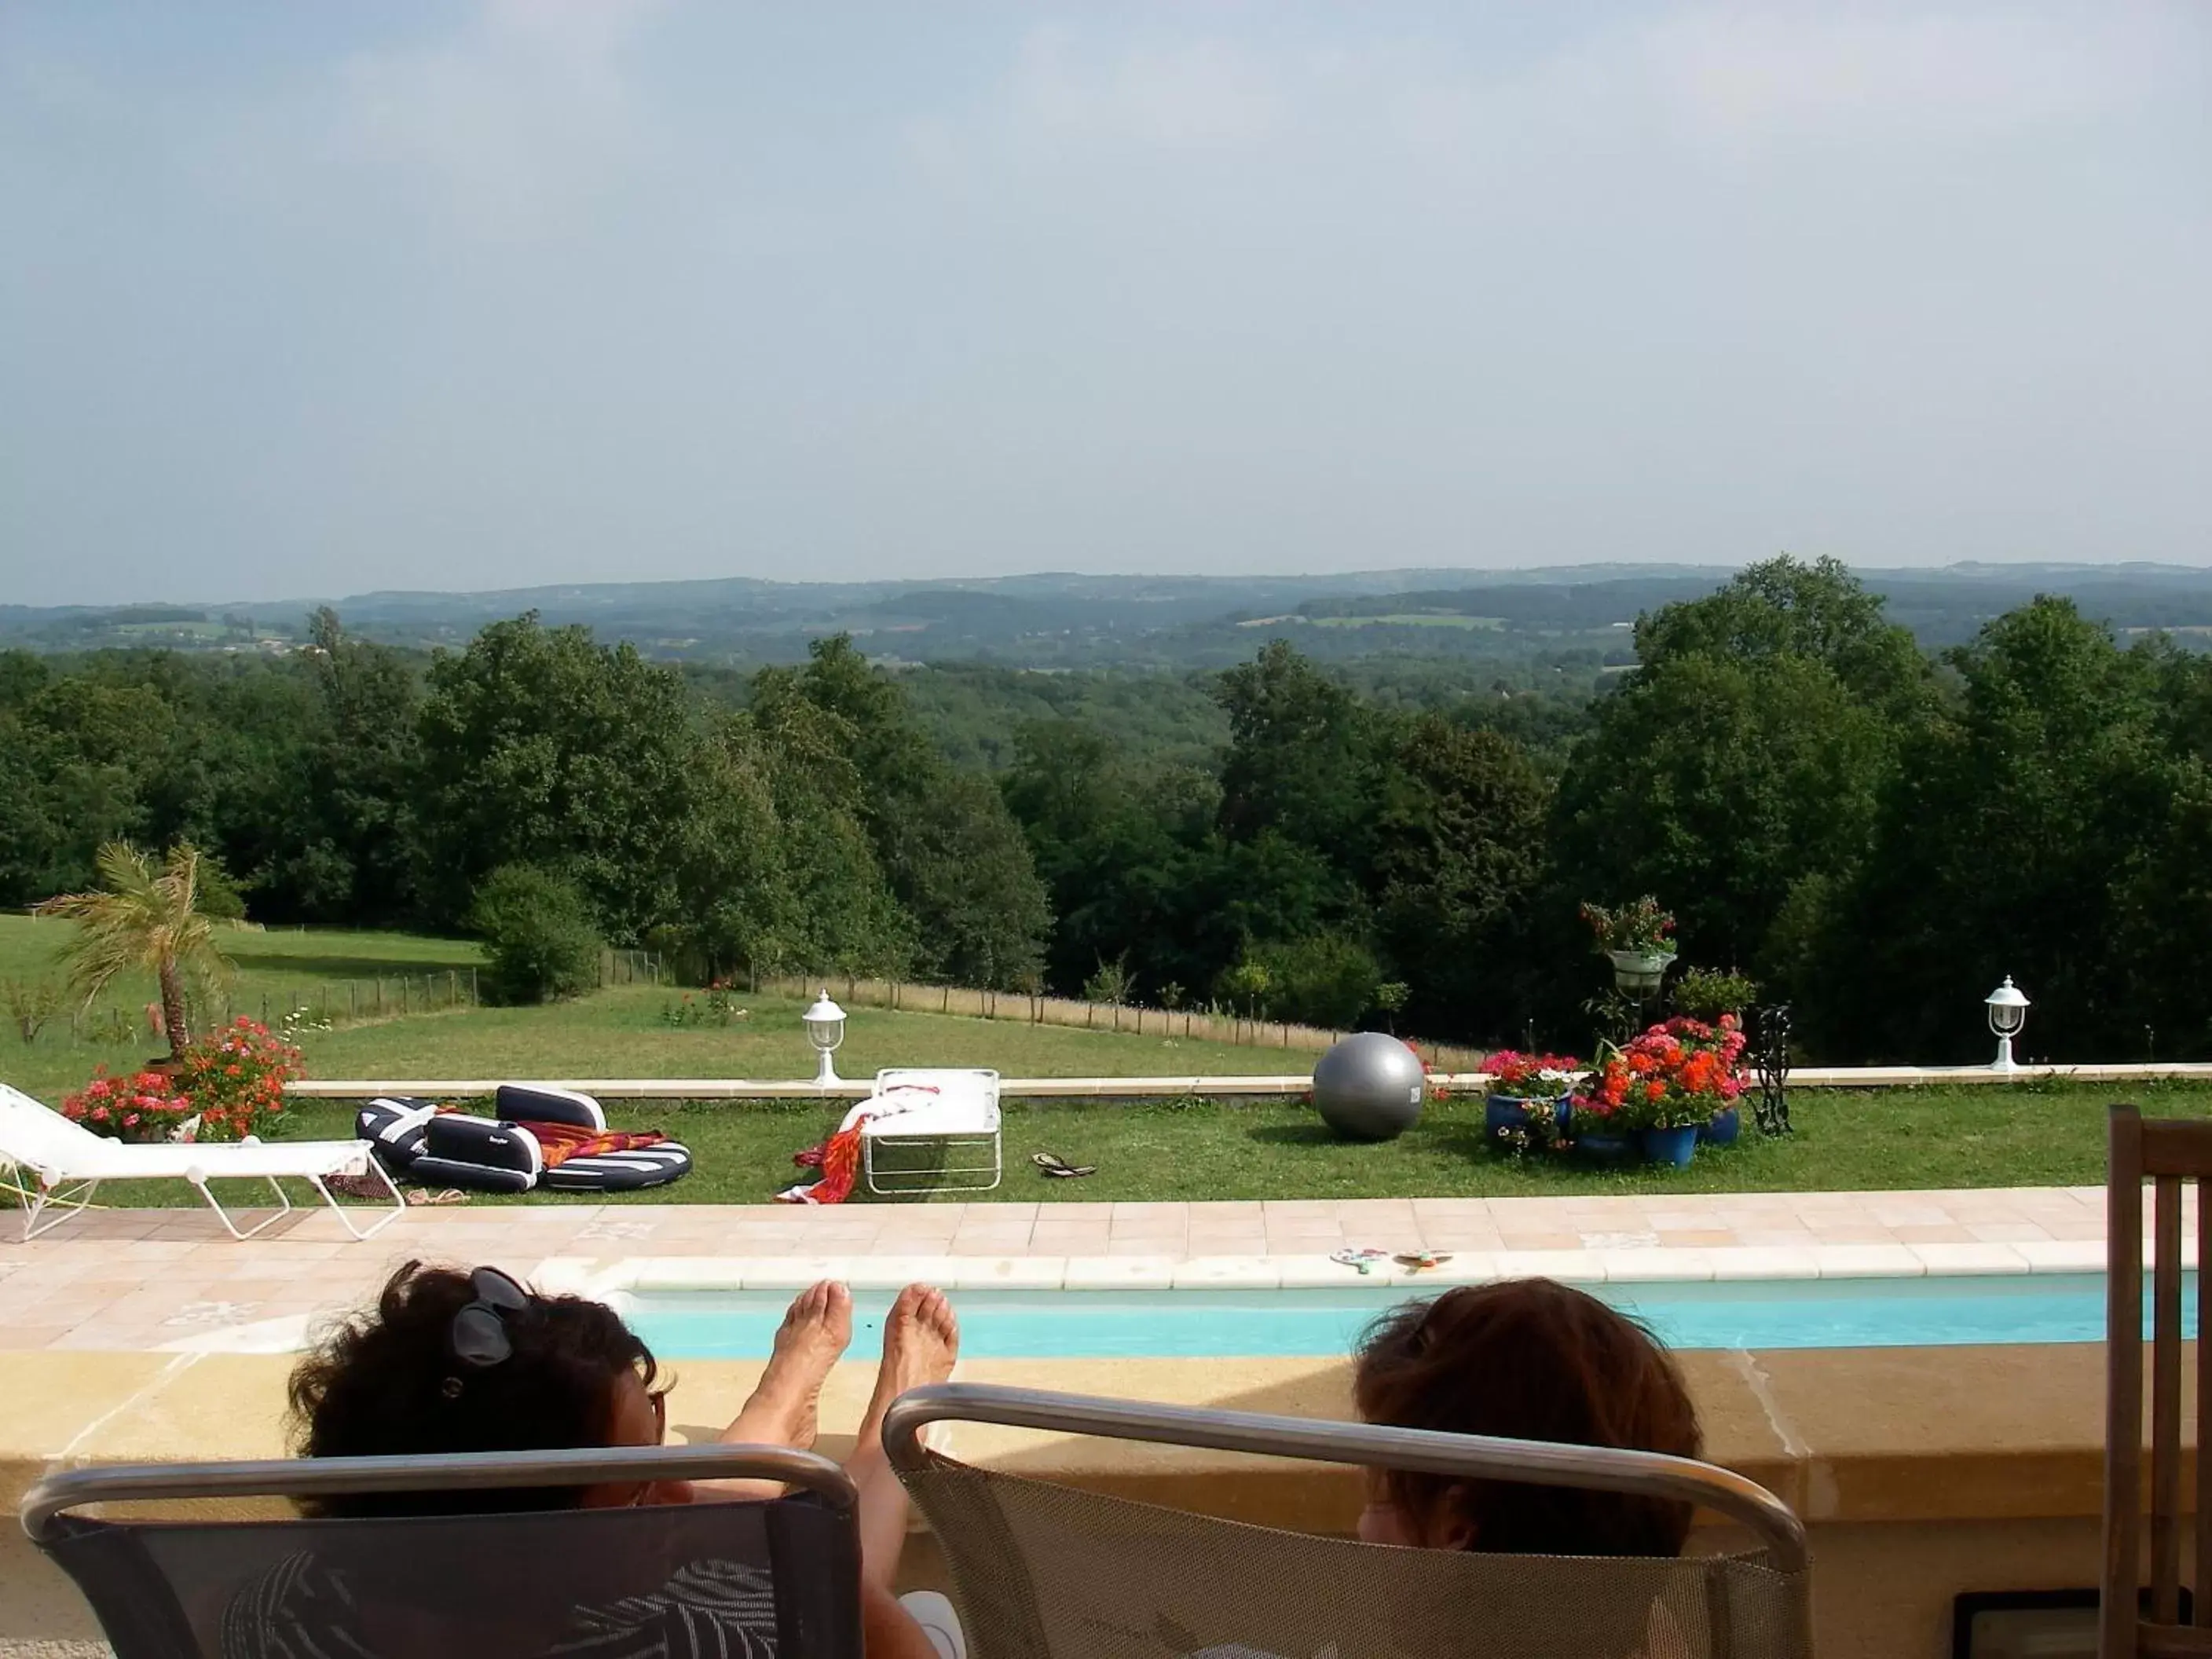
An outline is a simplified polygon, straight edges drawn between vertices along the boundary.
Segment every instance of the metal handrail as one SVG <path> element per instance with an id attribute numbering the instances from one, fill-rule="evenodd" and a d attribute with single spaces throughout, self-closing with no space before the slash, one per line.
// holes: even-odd
<path id="1" fill-rule="evenodd" d="M 1534 1485 L 1603 1490 L 1697 1504 L 1739 1522 L 1756 1534 L 1779 1571 L 1802 1572 L 1810 1561 L 1803 1524 L 1790 1507 L 1767 1489 L 1731 1471 L 1698 1461 L 1656 1453 L 1446 1433 L 1442 1431 L 1152 1404 L 987 1385 L 955 1383 L 921 1387 L 899 1396 L 886 1413 L 883 1433 L 890 1462 L 901 1474 L 918 1474 L 929 1465 L 921 1431 L 933 1421 L 969 1421 L 1063 1433 Z"/>
<path id="2" fill-rule="evenodd" d="M 22 1499 L 21 1522 L 33 1543 L 48 1542 L 55 1520 L 69 1510 L 94 1503 L 258 1497 L 307 1498 L 377 1492 L 437 1492 L 592 1485 L 629 1481 L 762 1480 L 800 1487 L 824 1499 L 837 1512 L 850 1512 L 857 1503 L 855 1489 L 842 1467 L 814 1453 L 773 1445 L 718 1445 L 565 1449 L 532 1451 L 245 1461 L 202 1464 L 98 1466 L 61 1472 L 40 1480 Z"/>

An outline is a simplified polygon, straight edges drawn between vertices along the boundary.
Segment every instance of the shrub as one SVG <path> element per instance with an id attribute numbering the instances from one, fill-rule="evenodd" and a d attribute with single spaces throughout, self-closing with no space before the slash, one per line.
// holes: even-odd
<path id="1" fill-rule="evenodd" d="M 1372 1005 L 1382 975 L 1375 958 L 1362 945 L 1337 935 L 1324 934 L 1287 943 L 1252 947 L 1245 965 L 1258 968 L 1264 976 L 1261 1002 L 1268 1018 L 1326 1028 L 1352 1027 Z"/>
<path id="2" fill-rule="evenodd" d="M 58 1010 L 62 1001 L 61 989 L 51 980 L 27 981 L 12 977 L 0 983 L 0 1000 L 4 1000 L 9 1021 L 26 1045 L 34 1043 L 43 1028 Z"/>
<path id="3" fill-rule="evenodd" d="M 1101 958 L 1095 970 L 1085 981 L 1082 988 L 1083 1000 L 1087 1002 L 1121 1005 L 1128 1001 L 1133 987 L 1133 981 L 1124 956 L 1109 962 Z"/>
<path id="4" fill-rule="evenodd" d="M 1755 1000 L 1759 987 L 1752 978 L 1737 973 L 1692 968 L 1683 973 L 1671 992 L 1674 1008 L 1682 1015 L 1706 1024 L 1717 1024 L 1723 1015 L 1740 1015 Z"/>
<path id="5" fill-rule="evenodd" d="M 228 1027 L 192 1042 L 169 1066 L 169 1081 L 200 1118 L 196 1139 L 213 1141 L 237 1140 L 257 1132 L 284 1111 L 283 1083 L 303 1074 L 301 1051 L 272 1034 L 261 1023 L 240 1017 Z"/>
<path id="6" fill-rule="evenodd" d="M 511 864 L 494 871 L 477 888 L 470 915 L 470 927 L 484 940 L 488 963 L 479 982 L 489 1000 L 508 1004 L 538 1003 L 580 994 L 596 987 L 601 942 L 590 909 L 580 890 L 568 880 L 532 866 Z"/>

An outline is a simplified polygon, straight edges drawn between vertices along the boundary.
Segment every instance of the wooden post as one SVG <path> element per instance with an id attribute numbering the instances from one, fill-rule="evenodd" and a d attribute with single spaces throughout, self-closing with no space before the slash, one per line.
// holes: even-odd
<path id="1" fill-rule="evenodd" d="M 2140 1115 L 2134 1107 L 2115 1106 L 2109 1119 L 2107 1197 L 2107 1370 L 2104 1520 L 2104 1567 L 2100 1601 L 2099 1652 L 2107 1655 L 2131 1654 L 2137 1645 L 2140 1530 L 2142 1510 L 2142 1139 Z"/>

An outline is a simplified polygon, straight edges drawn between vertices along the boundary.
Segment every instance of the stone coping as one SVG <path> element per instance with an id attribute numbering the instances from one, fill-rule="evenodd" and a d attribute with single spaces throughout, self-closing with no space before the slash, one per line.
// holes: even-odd
<path id="1" fill-rule="evenodd" d="M 604 1098 L 725 1100 L 861 1099 L 875 1091 L 872 1079 L 840 1078 L 824 1085 L 808 1079 L 312 1079 L 287 1083 L 286 1093 L 301 1098 L 353 1099 L 389 1095 L 446 1098 L 486 1098 L 505 1084 L 574 1090 Z M 2212 1080 L 2212 1062 L 2130 1063 L 2022 1064 L 2003 1071 L 1989 1065 L 1927 1067 L 1902 1066 L 1800 1067 L 1789 1073 L 1790 1086 L 1826 1089 L 1921 1087 L 2053 1080 L 2113 1084 L 2158 1080 Z M 998 1085 L 1000 1097 L 1101 1099 L 1214 1096 L 1297 1096 L 1312 1088 L 1310 1073 L 1255 1073 L 1146 1076 L 1006 1078 Z M 1431 1072 L 1430 1085 L 1460 1093 L 1480 1092 L 1493 1079 L 1488 1072 Z"/>

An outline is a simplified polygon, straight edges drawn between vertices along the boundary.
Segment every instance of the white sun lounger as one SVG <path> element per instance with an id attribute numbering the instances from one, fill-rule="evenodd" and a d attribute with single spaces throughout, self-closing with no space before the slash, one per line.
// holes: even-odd
<path id="1" fill-rule="evenodd" d="M 346 1141 L 128 1144 L 96 1135 L 26 1094 L 0 1083 L 0 1191 L 13 1192 L 25 1206 L 22 1237 L 27 1241 L 61 1224 L 70 1215 L 88 1207 L 100 1182 L 112 1180 L 182 1179 L 197 1189 L 234 1238 L 248 1238 L 272 1225 L 294 1208 L 276 1178 L 295 1177 L 311 1182 L 356 1239 L 370 1237 L 406 1208 L 404 1200 L 364 1140 Z M 280 1206 L 276 1213 L 242 1232 L 208 1185 L 222 1178 L 268 1180 Z M 374 1171 L 392 1206 L 362 1230 L 325 1185 L 330 1176 L 359 1176 Z"/>
<path id="2" fill-rule="evenodd" d="M 870 1192 L 879 1194 L 994 1190 L 1002 1179 L 999 1073 L 993 1070 L 900 1068 L 878 1072 L 872 1097 L 854 1109 L 863 1119 L 861 1136 L 863 1169 Z M 887 1164 L 880 1159 L 883 1152 L 924 1153 L 919 1164 L 895 1156 Z"/>

